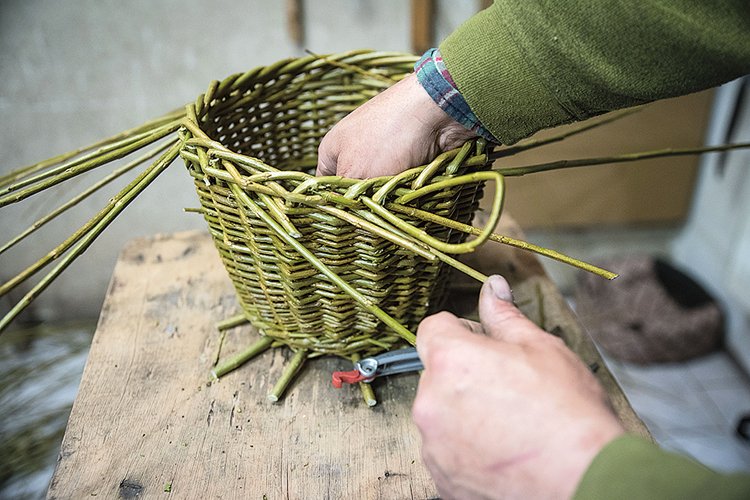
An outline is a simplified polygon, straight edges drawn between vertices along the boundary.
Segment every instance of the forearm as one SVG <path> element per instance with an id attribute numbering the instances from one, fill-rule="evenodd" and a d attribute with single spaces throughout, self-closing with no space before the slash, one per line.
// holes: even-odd
<path id="1" fill-rule="evenodd" d="M 612 110 L 708 88 L 750 72 L 750 11 L 745 0 L 704 1 L 644 0 L 637 2 L 603 2 L 596 0 L 561 2 L 542 0 L 496 0 L 491 7 L 471 18 L 440 45 L 447 68 L 465 99 L 487 129 L 503 143 L 510 144 L 543 128 L 583 119 Z"/>

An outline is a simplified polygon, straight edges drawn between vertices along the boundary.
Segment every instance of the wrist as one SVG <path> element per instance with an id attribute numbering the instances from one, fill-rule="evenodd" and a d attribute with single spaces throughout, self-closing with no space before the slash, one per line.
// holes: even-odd
<path id="1" fill-rule="evenodd" d="M 591 425 L 586 432 L 582 433 L 574 443 L 573 449 L 568 448 L 567 466 L 560 467 L 557 485 L 565 494 L 567 498 L 573 497 L 579 486 L 595 459 L 607 446 L 625 433 L 624 429 L 616 418 L 612 418 L 607 422 Z"/>
<path id="2" fill-rule="evenodd" d="M 415 65 L 415 74 L 418 82 L 439 109 L 443 111 L 450 119 L 450 123 L 446 127 L 446 134 L 451 135 L 464 135 L 457 126 L 458 125 L 472 133 L 468 137 L 480 136 L 494 143 L 500 142 L 484 127 L 461 94 L 446 67 L 438 48 L 432 48 L 427 51 Z"/>
<path id="3" fill-rule="evenodd" d="M 398 84 L 408 86 L 410 95 L 407 113 L 409 117 L 423 127 L 428 128 L 439 151 L 445 151 L 459 147 L 465 142 L 479 136 L 476 132 L 465 127 L 439 106 L 420 83 L 416 75 L 411 74 Z"/>

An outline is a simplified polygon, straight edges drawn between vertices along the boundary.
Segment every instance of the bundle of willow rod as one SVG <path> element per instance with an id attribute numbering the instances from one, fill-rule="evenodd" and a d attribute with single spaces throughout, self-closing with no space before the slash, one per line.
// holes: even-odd
<path id="1" fill-rule="evenodd" d="M 314 176 L 318 144 L 327 131 L 347 113 L 409 73 L 416 57 L 397 53 L 358 51 L 328 56 L 309 55 L 258 68 L 212 83 L 206 93 L 182 109 L 97 144 L 0 176 L 0 207 L 16 202 L 161 141 L 148 152 L 118 168 L 0 247 L 4 252 L 72 206 L 129 171 L 154 160 L 90 220 L 42 258 L 0 286 L 0 296 L 7 293 L 49 265 L 55 264 L 0 321 L 0 332 L 72 262 L 88 248 L 100 233 L 179 155 L 193 178 L 204 218 L 237 293 L 242 313 L 219 324 L 220 331 L 250 321 L 261 335 L 250 347 L 214 367 L 213 376 L 222 376 L 270 347 L 289 346 L 295 354 L 268 397 L 275 402 L 304 362 L 309 358 L 330 354 L 353 360 L 416 341 L 413 332 L 421 319 L 440 305 L 450 267 L 483 281 L 487 278 L 451 255 L 468 253 L 489 239 L 529 250 L 613 279 L 615 274 L 544 248 L 492 233 L 502 211 L 505 177 L 554 169 L 727 149 L 739 145 L 691 150 L 668 150 L 613 157 L 562 161 L 548 164 L 491 170 L 492 160 L 553 142 L 614 119 L 603 120 L 554 137 L 491 151 L 483 140 L 472 141 L 398 175 L 364 180 Z M 480 229 L 470 226 L 486 181 L 493 181 L 494 199 L 487 227 Z M 365 399 L 372 405 L 376 401 L 368 384 L 360 384 Z"/>

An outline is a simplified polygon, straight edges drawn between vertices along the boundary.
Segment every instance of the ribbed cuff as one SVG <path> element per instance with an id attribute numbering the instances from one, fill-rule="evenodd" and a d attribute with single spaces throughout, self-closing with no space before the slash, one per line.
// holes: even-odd
<path id="1" fill-rule="evenodd" d="M 457 88 L 443 61 L 442 57 L 438 48 L 431 48 L 425 52 L 419 61 L 415 64 L 414 68 L 418 81 L 440 108 L 452 118 L 463 126 L 488 140 L 495 143 L 500 143 L 481 123 Z"/>

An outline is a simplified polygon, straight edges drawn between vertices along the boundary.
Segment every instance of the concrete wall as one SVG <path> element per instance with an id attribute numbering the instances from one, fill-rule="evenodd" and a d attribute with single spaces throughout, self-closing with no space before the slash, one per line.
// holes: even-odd
<path id="1" fill-rule="evenodd" d="M 212 80 L 291 56 L 304 54 L 287 33 L 284 1 L 196 0 L 79 0 L 68 2 L 49 0 L 1 0 L 0 7 L 0 174 L 82 146 L 136 125 L 195 99 Z M 205 227 L 200 216 L 182 213 L 182 208 L 198 205 L 189 178 L 179 160 L 115 222 L 89 251 L 61 277 L 31 309 L 34 318 L 97 316 L 118 251 L 128 239 L 144 235 Z M 410 51 L 410 4 L 401 0 L 304 0 L 305 47 L 319 54 L 361 48 Z M 3 281 L 45 253 L 105 203 L 115 190 L 94 196 L 41 231 L 39 236 L 0 258 L 0 277 Z M 0 211 L 0 242 L 4 242 L 38 218 L 103 175 L 104 171 L 65 184 L 63 188 Z M 476 11 L 480 2 L 444 0 L 438 3 L 435 38 L 440 39 Z M 29 287 L 21 286 L 9 298 L 18 299 Z M 8 296 L 0 301 L 0 313 L 9 309 Z"/>

